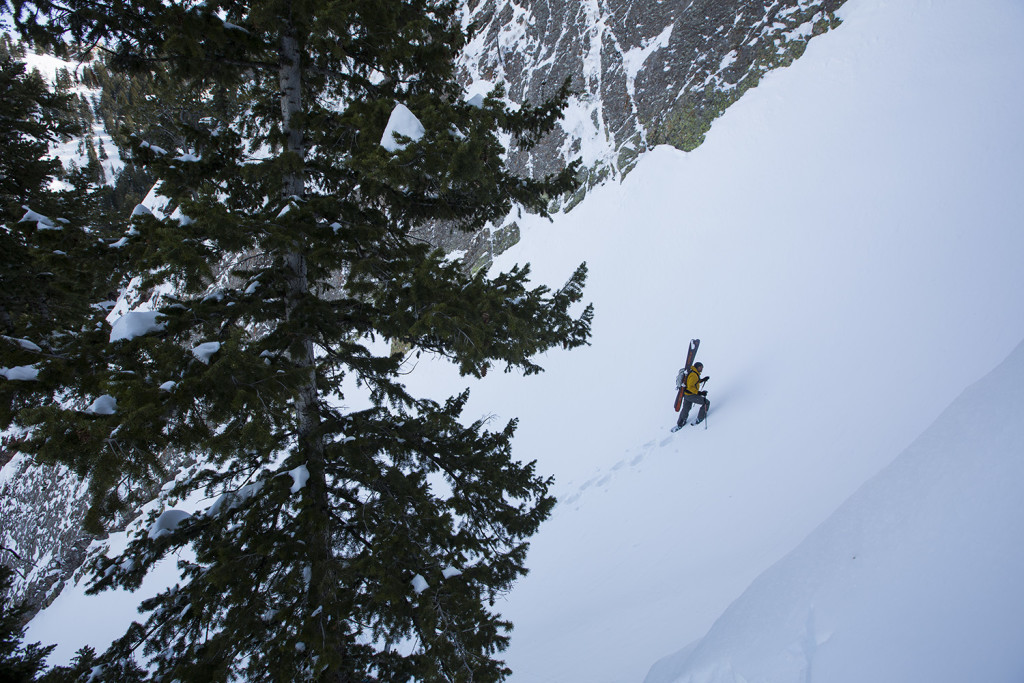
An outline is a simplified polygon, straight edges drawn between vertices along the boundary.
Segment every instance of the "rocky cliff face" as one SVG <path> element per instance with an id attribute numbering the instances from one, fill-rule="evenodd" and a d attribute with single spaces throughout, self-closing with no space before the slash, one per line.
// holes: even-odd
<path id="1" fill-rule="evenodd" d="M 569 159 L 582 158 L 585 167 L 582 190 L 555 208 L 571 208 L 594 184 L 626 175 L 642 152 L 663 143 L 689 151 L 699 145 L 714 119 L 772 68 L 788 65 L 801 54 L 809 40 L 839 23 L 834 11 L 846 0 L 466 0 L 465 23 L 475 33 L 461 60 L 461 76 L 472 95 L 504 83 L 509 100 L 522 103 L 540 100 L 555 91 L 568 78 L 576 93 L 557 131 L 529 152 L 512 155 L 508 161 L 519 171 L 537 176 L 562 169 Z M 0 560 L 20 572 L 14 592 L 38 608 L 47 603 L 80 565 L 92 540 L 81 528 L 86 486 L 71 472 L 38 467 L 6 447 L 0 450 L 0 546 L 7 549 Z M 462 250 L 467 267 L 479 269 L 518 240 L 518 227 L 512 215 L 502 223 L 470 237 L 434 228 L 429 238 L 449 251 Z"/>
<path id="2" fill-rule="evenodd" d="M 510 100 L 521 103 L 537 101 L 551 94 L 568 78 L 575 93 L 559 129 L 535 149 L 509 159 L 518 171 L 539 175 L 559 170 L 569 159 L 581 158 L 586 170 L 582 189 L 558 208 L 571 208 L 594 184 L 627 174 L 641 152 L 663 143 L 688 151 L 700 145 L 713 120 L 772 69 L 788 65 L 802 54 L 809 40 L 839 24 L 836 12 L 843 0 L 466 0 L 465 25 L 476 32 L 462 59 L 462 75 L 471 93 L 488 91 L 493 85 L 504 84 Z M 441 240 L 450 248 L 467 249 L 469 262 L 478 267 L 488 262 L 494 248 L 515 241 L 516 226 L 510 221 L 495 229 L 496 241 L 486 232 L 470 240 Z"/>
<path id="3" fill-rule="evenodd" d="M 81 521 L 85 513 L 87 484 L 65 468 L 40 468 L 24 456 L 7 449 L 8 444 L 4 444 L 4 450 L 0 452 L 0 462 L 7 461 L 0 474 L 0 544 L 4 548 L 0 562 L 16 571 L 12 592 L 35 608 L 47 604 L 58 592 L 63 580 L 81 564 L 91 540 L 81 529 Z"/>
<path id="4" fill-rule="evenodd" d="M 700 144 L 712 121 L 771 69 L 789 64 L 802 53 L 810 39 L 839 23 L 835 13 L 844 0 L 556 0 L 467 0 L 466 25 L 475 29 L 475 36 L 464 54 L 463 72 L 468 88 L 479 89 L 504 82 L 511 100 L 522 103 L 543 98 L 568 78 L 576 93 L 560 131 L 542 147 L 514 160 L 515 165 L 536 174 L 554 170 L 568 158 L 582 157 L 591 183 L 628 172 L 640 152 L 662 143 L 690 151 Z"/>

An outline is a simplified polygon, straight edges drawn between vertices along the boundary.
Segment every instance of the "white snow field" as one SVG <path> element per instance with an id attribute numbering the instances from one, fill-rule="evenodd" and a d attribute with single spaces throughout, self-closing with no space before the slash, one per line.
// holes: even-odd
<path id="1" fill-rule="evenodd" d="M 516 683 L 651 683 L 997 681 L 1024 681 L 1020 533 L 1024 515 L 1013 494 L 1024 487 L 1021 459 L 1021 351 L 966 395 L 960 393 L 997 367 L 1024 338 L 1024 40 L 1024 4 L 1016 0 L 848 0 L 841 28 L 813 40 L 795 65 L 771 74 L 716 122 L 704 145 L 689 155 L 666 147 L 647 153 L 624 182 L 596 188 L 580 206 L 550 222 L 523 216 L 523 239 L 494 266 L 531 261 L 536 281 L 559 286 L 581 260 L 591 267 L 586 296 L 596 307 L 593 346 L 543 358 L 547 373 L 527 379 L 494 371 L 480 382 L 459 378 L 450 366 L 423 358 L 407 379 L 412 390 L 441 397 L 472 386 L 468 418 L 494 414 L 496 428 L 518 415 L 517 453 L 554 477 L 560 503 L 534 540 L 528 562 L 531 572 L 497 607 L 517 625 L 507 657 Z M 66 661 L 82 644 L 107 645 L 117 621 L 131 617 L 129 596 L 86 597 L 73 585 L 31 624 L 28 639 L 60 643 L 50 662 Z M 699 337 L 712 405 L 709 423 L 670 434 L 675 376 L 691 337 Z M 882 473 L 822 526 L 831 513 L 877 473 Z"/>
<path id="2" fill-rule="evenodd" d="M 966 391 L 918 440 L 853 496 L 789 555 L 767 571 L 730 607 L 701 641 L 654 665 L 644 683 L 731 683 L 745 681 L 819 681 L 831 683 L 862 683 L 866 681 L 1013 682 L 1024 680 L 1024 582 L 1024 495 L 1024 343 L 1001 366 Z"/>
<path id="3" fill-rule="evenodd" d="M 690 155 L 662 147 L 649 154 L 621 185 L 603 187 L 552 225 L 528 223 L 523 240 L 497 264 L 530 261 L 539 280 L 557 284 L 583 259 L 592 269 L 587 295 L 596 305 L 594 344 L 581 352 L 550 354 L 541 378 L 488 377 L 474 391 L 479 411 L 521 416 L 518 452 L 557 476 L 560 505 L 533 543 L 529 574 L 510 595 L 503 611 L 517 625 L 508 655 L 515 683 L 578 681 L 592 683 L 640 682 L 654 662 L 700 637 L 756 577 L 794 547 L 867 479 L 893 460 L 952 403 L 944 421 L 974 431 L 981 424 L 959 393 L 1002 361 L 1024 338 L 1024 131 L 1024 43 L 1018 37 L 1024 5 L 1006 0 L 984 0 L 968 7 L 951 2 L 850 0 L 838 30 L 814 40 L 794 66 L 771 74 L 715 124 L 705 144 Z M 838 668 L 865 674 L 859 681 L 1024 681 L 1024 656 L 1004 618 L 1024 614 L 1015 572 L 979 572 L 970 562 L 951 569 L 961 579 L 928 594 L 937 604 L 919 613 L 922 640 L 871 641 L 890 617 L 876 612 L 878 624 L 851 615 L 849 644 L 829 669 L 781 668 L 761 655 L 750 635 L 774 636 L 778 659 L 803 641 L 784 629 L 783 619 L 801 611 L 784 592 L 772 604 L 788 611 L 760 613 L 737 632 L 722 624 L 696 664 L 749 661 L 741 676 L 692 674 L 691 681 L 835 681 Z M 690 337 L 699 337 L 712 406 L 708 429 L 689 427 L 671 436 L 673 380 Z M 910 502 L 905 526 L 899 513 L 886 521 L 907 536 L 906 553 L 961 538 L 948 515 L 934 517 L 932 528 L 914 524 Z M 1020 507 L 1012 507 L 1002 530 L 970 527 L 989 558 L 1016 557 L 1005 530 L 1021 528 Z M 911 629 L 921 594 L 897 603 L 890 583 L 859 588 L 878 605 L 892 604 L 894 624 Z M 1006 598 L 1009 609 L 988 619 L 984 606 L 964 610 L 981 583 Z M 985 429 L 969 432 L 995 458 L 1021 458 L 1020 443 L 988 443 Z M 810 564 L 796 576 L 832 581 L 828 568 Z M 931 636 L 943 658 L 920 662 Z M 965 490 L 961 506 L 991 494 Z M 853 591 L 838 573 L 832 592 Z M 891 560 L 879 560 L 872 577 L 883 576 Z M 994 676 L 962 677 L 974 667 Z M 912 487 L 908 500 L 926 495 Z"/>

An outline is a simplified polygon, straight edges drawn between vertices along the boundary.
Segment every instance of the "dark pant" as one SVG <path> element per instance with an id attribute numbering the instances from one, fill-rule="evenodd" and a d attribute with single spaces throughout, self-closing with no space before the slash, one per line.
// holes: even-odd
<path id="1" fill-rule="evenodd" d="M 701 422 L 705 419 L 710 404 L 708 400 L 705 396 L 697 395 L 688 395 L 684 395 L 679 417 L 676 424 L 681 427 L 686 423 L 690 409 L 692 404 L 696 404 L 701 406 L 697 418 L 697 422 Z"/>

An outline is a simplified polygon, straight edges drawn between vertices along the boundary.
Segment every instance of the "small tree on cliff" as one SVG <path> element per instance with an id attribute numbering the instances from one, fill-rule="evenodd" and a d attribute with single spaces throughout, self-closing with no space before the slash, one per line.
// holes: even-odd
<path id="1" fill-rule="evenodd" d="M 536 355 L 553 346 L 576 347 L 588 340 L 592 310 L 571 311 L 582 295 L 583 265 L 557 290 L 528 286 L 528 268 L 472 277 L 409 236 L 412 229 L 434 221 L 469 231 L 503 217 L 517 204 L 542 213 L 549 198 L 574 187 L 575 166 L 541 181 L 517 177 L 505 168 L 499 135 L 528 146 L 553 127 L 568 96 L 565 87 L 548 102 L 512 112 L 495 97 L 468 104 L 453 75 L 453 59 L 464 42 L 455 2 L 438 0 L 300 0 L 118 3 L 45 0 L 11 8 L 24 32 L 103 46 L 116 54 L 112 64 L 124 69 L 166 69 L 201 98 L 232 90 L 245 108 L 240 116 L 186 121 L 184 146 L 168 150 L 138 138 L 135 152 L 159 176 L 168 211 L 135 216 L 126 243 L 144 287 L 171 284 L 174 292 L 157 311 L 128 314 L 117 323 L 88 370 L 97 394 L 74 410 L 52 403 L 24 415 L 36 428 L 33 449 L 45 457 L 65 460 L 94 476 L 94 523 L 123 506 L 129 482 L 160 475 L 159 453 L 169 446 L 198 454 L 206 465 L 177 485 L 177 496 L 206 492 L 214 504 L 194 514 L 168 509 L 133 539 L 123 557 L 99 559 L 95 588 L 136 587 L 155 562 L 180 549 L 182 582 L 143 604 L 149 618 L 131 629 L 106 656 L 108 677 L 117 677 L 129 655 L 143 653 L 158 680 L 494 681 L 509 673 L 495 655 L 505 647 L 510 626 L 493 609 L 494 598 L 524 572 L 526 542 L 552 508 L 547 480 L 509 451 L 515 422 L 495 431 L 460 419 L 467 395 L 438 402 L 409 395 L 399 378 L 400 361 L 372 341 L 393 340 L 449 358 L 466 374 L 481 376 L 494 364 L 534 373 Z M 364 410 L 346 409 L 343 387 L 359 385 L 373 400 Z M 396 110 L 410 122 L 397 137 L 383 135 Z"/>

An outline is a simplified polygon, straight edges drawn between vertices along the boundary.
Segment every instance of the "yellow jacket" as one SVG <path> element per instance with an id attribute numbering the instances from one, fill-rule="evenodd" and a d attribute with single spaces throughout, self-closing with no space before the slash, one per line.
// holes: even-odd
<path id="1" fill-rule="evenodd" d="M 686 377 L 684 394 L 691 395 L 695 395 L 699 393 L 700 389 L 700 373 L 694 365 L 690 370 Z"/>

